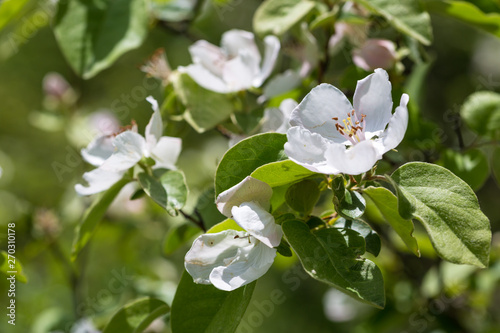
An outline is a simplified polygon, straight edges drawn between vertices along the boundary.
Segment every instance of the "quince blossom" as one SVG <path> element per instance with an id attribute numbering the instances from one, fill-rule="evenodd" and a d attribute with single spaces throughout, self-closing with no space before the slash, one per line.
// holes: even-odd
<path id="1" fill-rule="evenodd" d="M 290 124 L 293 126 L 287 132 L 288 141 L 285 145 L 285 152 L 292 161 L 312 171 L 327 174 L 335 174 L 342 173 L 354 175 L 360 174 L 371 169 L 384 153 L 396 147 L 402 140 L 407 129 L 408 117 L 407 104 L 410 98 L 406 93 L 401 96 L 400 104 L 392 115 L 392 105 L 391 86 L 388 75 L 383 69 L 376 69 L 374 73 L 359 81 L 357 85 L 353 100 L 354 108 L 344 94 L 334 86 L 327 84 L 322 84 L 314 88 L 292 112 Z"/>
<path id="2" fill-rule="evenodd" d="M 227 230 L 217 233 L 200 235 L 193 243 L 185 258 L 185 268 L 193 278 L 195 283 L 204 284 L 212 284 L 218 289 L 229 291 L 236 289 L 253 281 L 265 274 L 272 264 L 276 255 L 276 248 L 280 243 L 283 233 L 280 225 L 276 224 L 273 217 L 269 212 L 272 189 L 268 184 L 251 177 L 246 177 L 243 181 L 231 188 L 221 193 L 215 201 L 220 212 L 229 218 L 233 218 L 236 223 L 246 231 Z"/>
<path id="3" fill-rule="evenodd" d="M 137 129 L 136 125 L 114 136 L 106 135 L 97 138 L 81 151 L 83 158 L 88 162 L 98 168 L 84 174 L 83 177 L 89 185 L 88 188 L 80 184 L 75 185 L 76 192 L 80 195 L 91 195 L 108 189 L 122 178 L 125 172 L 136 165 L 140 161 L 144 158 L 152 158 L 155 162 L 154 168 L 160 168 L 175 169 L 175 164 L 179 155 L 181 150 L 182 140 L 174 137 L 162 136 L 163 126 L 158 104 L 152 97 L 146 98 L 152 105 L 154 111 L 145 131 L 145 137 L 137 133 Z"/>
<path id="4" fill-rule="evenodd" d="M 222 34 L 221 47 L 218 47 L 204 40 L 198 41 L 188 48 L 194 63 L 186 67 L 180 67 L 179 71 L 187 73 L 196 83 L 205 88 L 212 91 L 222 93 L 229 93 L 247 89 L 253 87 L 260 87 L 266 79 L 271 73 L 278 55 L 280 47 L 280 43 L 277 37 L 269 35 L 264 38 L 265 50 L 264 58 L 261 65 L 261 56 L 254 39 L 254 35 L 250 32 L 234 29 Z"/>

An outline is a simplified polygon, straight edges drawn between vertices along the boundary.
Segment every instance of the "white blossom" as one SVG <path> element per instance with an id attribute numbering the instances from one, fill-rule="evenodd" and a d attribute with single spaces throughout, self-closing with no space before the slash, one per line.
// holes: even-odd
<path id="1" fill-rule="evenodd" d="M 179 67 L 179 71 L 188 73 L 199 85 L 209 90 L 221 93 L 228 93 L 248 89 L 252 87 L 260 87 L 266 79 L 271 73 L 278 55 L 280 47 L 280 43 L 277 37 L 271 35 L 264 38 L 265 50 L 263 61 L 254 39 L 254 35 L 250 32 L 239 30 L 230 30 L 222 35 L 221 47 L 218 47 L 204 40 L 197 41 L 189 49 L 193 62 L 194 63 L 186 67 Z"/>
<path id="2" fill-rule="evenodd" d="M 285 151 L 291 160 L 303 166 L 312 171 L 327 174 L 335 174 L 342 173 L 354 175 L 363 173 L 371 169 L 384 153 L 394 148 L 402 141 L 407 127 L 408 119 L 407 105 L 409 98 L 407 94 L 402 94 L 400 104 L 392 115 L 392 105 L 391 86 L 387 73 L 382 69 L 376 69 L 374 73 L 359 81 L 357 85 L 353 100 L 354 107 L 340 90 L 330 84 L 322 84 L 314 88 L 292 112 L 290 124 L 293 126 L 287 132 L 288 141 L 285 145 Z"/>
<path id="3" fill-rule="evenodd" d="M 218 289 L 230 291 L 252 282 L 265 274 L 272 264 L 276 255 L 275 247 L 279 245 L 283 234 L 281 227 L 275 223 L 274 218 L 269 212 L 272 189 L 268 184 L 251 177 L 246 177 L 243 181 L 219 195 L 216 201 L 219 211 L 226 216 L 234 219 L 236 223 L 246 231 L 227 230 L 217 233 L 200 235 L 194 242 L 185 259 L 185 266 L 195 283 L 206 284 L 212 284 Z"/>
<path id="4" fill-rule="evenodd" d="M 121 179 L 126 171 L 134 166 L 144 158 L 151 158 L 155 161 L 154 168 L 160 168 L 175 169 L 175 164 L 179 155 L 181 150 L 182 140 L 174 137 L 162 136 L 163 126 L 161 116 L 157 102 L 152 97 L 148 97 L 148 101 L 152 104 L 154 112 L 145 130 L 145 137 L 137 133 L 137 129 L 135 125 L 128 129 L 114 136 L 110 135 L 98 137 L 82 150 L 82 155 L 85 160 L 98 168 L 84 174 L 83 178 L 90 185 L 86 187 L 80 184 L 75 185 L 76 192 L 81 195 L 88 195 L 100 192 L 108 189 L 114 184 Z"/>

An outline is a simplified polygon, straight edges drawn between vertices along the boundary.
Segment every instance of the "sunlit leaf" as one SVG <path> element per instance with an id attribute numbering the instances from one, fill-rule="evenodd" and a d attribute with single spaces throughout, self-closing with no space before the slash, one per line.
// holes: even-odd
<path id="1" fill-rule="evenodd" d="M 265 164 L 282 160 L 286 158 L 284 151 L 284 145 L 287 140 L 285 134 L 271 133 L 265 133 L 256 135 L 241 141 L 226 152 L 219 164 L 216 172 L 215 183 L 216 196 L 224 191 L 237 184 L 259 167 Z"/>
<path id="2" fill-rule="evenodd" d="M 437 165 L 419 162 L 414 162 L 403 165 L 392 174 L 392 178 L 399 188 L 398 198 L 404 196 L 410 200 L 414 208 L 412 215 L 421 222 L 427 231 L 434 247 L 441 257 L 451 262 L 459 264 L 469 264 L 484 267 L 488 266 L 491 237 L 491 233 L 489 220 L 480 209 L 478 201 L 473 191 L 465 182 L 448 170 Z"/>
<path id="3" fill-rule="evenodd" d="M 16 258 L 12 256 L 9 257 L 9 255 L 6 251 L 2 250 L 0 252 L 0 273 L 6 274 L 9 278 L 13 274 L 17 280 L 23 283 L 27 283 L 27 278 L 23 272 L 23 269 L 20 261 Z"/>
<path id="4" fill-rule="evenodd" d="M 289 160 L 274 162 L 263 165 L 258 168 L 250 175 L 255 178 L 265 182 L 272 187 L 276 187 L 288 184 L 297 182 L 303 179 L 311 176 L 315 174 L 315 173 Z"/>
<path id="5" fill-rule="evenodd" d="M 390 224 L 391 226 L 401 238 L 411 252 L 420 257 L 420 254 L 416 238 L 413 236 L 414 228 L 413 222 L 410 220 L 404 219 L 399 215 L 398 208 L 398 202 L 396 196 L 386 189 L 382 187 L 368 187 L 363 192 L 374 204 L 386 222 Z"/>

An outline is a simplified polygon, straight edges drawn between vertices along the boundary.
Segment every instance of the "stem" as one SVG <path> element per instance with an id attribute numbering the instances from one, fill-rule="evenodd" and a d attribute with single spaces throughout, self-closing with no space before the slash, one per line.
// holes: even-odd
<path id="1" fill-rule="evenodd" d="M 195 209 L 194 213 L 195 213 L 198 219 L 195 219 L 193 216 L 186 213 L 181 209 L 178 211 L 187 219 L 195 224 L 201 229 L 205 232 L 207 231 L 206 227 L 204 225 L 203 219 L 200 213 Z"/>
<path id="2" fill-rule="evenodd" d="M 460 151 L 463 151 L 465 148 L 464 142 L 460 127 L 461 119 L 460 115 L 458 113 L 454 118 L 454 129 L 457 135 L 458 140 L 460 149 Z"/>
<path id="3" fill-rule="evenodd" d="M 79 299 L 79 294 L 78 290 L 79 282 L 79 277 L 74 267 L 68 259 L 62 250 L 59 244 L 55 239 L 50 243 L 49 248 L 56 259 L 62 264 L 61 266 L 65 269 L 71 288 L 72 292 L 72 296 L 73 310 L 76 318 L 79 319 L 78 309 Z"/>

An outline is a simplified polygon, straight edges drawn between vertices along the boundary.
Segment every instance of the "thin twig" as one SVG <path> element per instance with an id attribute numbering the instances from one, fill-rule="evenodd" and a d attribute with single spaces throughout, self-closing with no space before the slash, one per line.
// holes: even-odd
<path id="1" fill-rule="evenodd" d="M 204 225 L 203 220 L 200 213 L 196 210 L 195 209 L 195 213 L 199 219 L 199 220 L 196 219 L 192 216 L 186 213 L 182 210 L 179 210 L 180 213 L 187 219 L 195 224 L 201 229 L 205 232 L 207 231 L 206 227 Z"/>

